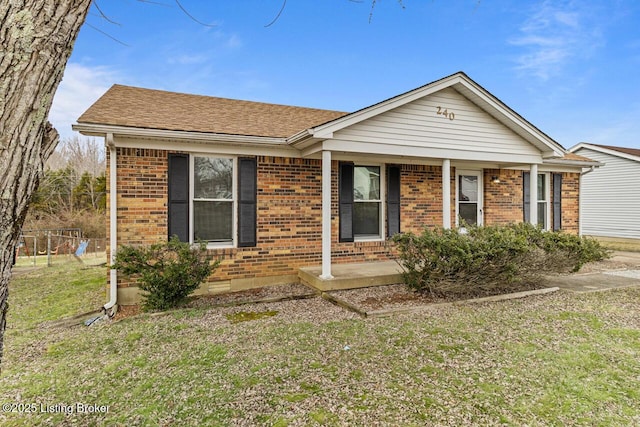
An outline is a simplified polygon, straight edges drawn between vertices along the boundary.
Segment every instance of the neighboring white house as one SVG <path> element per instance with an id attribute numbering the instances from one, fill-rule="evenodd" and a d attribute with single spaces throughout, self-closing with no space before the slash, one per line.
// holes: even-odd
<path id="1" fill-rule="evenodd" d="M 603 165 L 582 176 L 580 193 L 581 217 L 580 225 L 582 234 L 596 236 L 622 238 L 640 239 L 640 149 L 600 145 L 587 143 L 581 143 L 573 147 L 569 151 L 602 163 Z"/>

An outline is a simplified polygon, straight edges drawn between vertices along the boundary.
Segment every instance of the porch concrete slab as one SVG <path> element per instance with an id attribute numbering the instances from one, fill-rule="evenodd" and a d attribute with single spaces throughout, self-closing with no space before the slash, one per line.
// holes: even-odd
<path id="1" fill-rule="evenodd" d="M 573 292 L 589 292 L 613 289 L 637 286 L 640 286 L 640 270 L 626 270 L 623 272 L 610 272 L 600 273 L 580 274 L 564 276 L 556 276 L 548 277 L 548 285 Z"/>
<path id="2" fill-rule="evenodd" d="M 322 270 L 320 266 L 303 267 L 299 271 L 298 276 L 301 282 L 321 291 L 341 290 L 383 285 L 402 283 L 401 267 L 394 261 L 375 261 L 373 262 L 347 264 L 336 264 L 332 265 L 332 279 L 321 279 Z"/>

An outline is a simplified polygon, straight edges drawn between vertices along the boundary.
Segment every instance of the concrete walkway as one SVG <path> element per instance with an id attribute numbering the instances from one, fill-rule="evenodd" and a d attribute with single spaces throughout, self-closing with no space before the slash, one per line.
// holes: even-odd
<path id="1" fill-rule="evenodd" d="M 602 271 L 596 271 L 588 273 L 580 273 L 563 276 L 549 276 L 547 286 L 556 286 L 561 289 L 576 292 L 589 292 L 628 287 L 640 286 L 640 252 L 614 252 L 611 259 L 602 263 Z"/>

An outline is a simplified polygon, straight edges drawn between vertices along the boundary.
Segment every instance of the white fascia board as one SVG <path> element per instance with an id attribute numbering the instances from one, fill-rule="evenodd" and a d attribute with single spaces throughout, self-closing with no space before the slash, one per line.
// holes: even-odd
<path id="1" fill-rule="evenodd" d="M 544 159 L 543 164 L 553 165 L 582 167 L 586 167 L 588 168 L 593 166 L 598 167 L 603 166 L 603 164 L 599 162 L 593 161 L 588 161 L 565 159 Z"/>
<path id="2" fill-rule="evenodd" d="M 269 145 L 286 145 L 286 138 L 267 137 L 212 133 L 185 131 L 167 130 L 140 128 L 121 126 L 103 125 L 78 123 L 72 125 L 72 129 L 79 132 L 84 135 L 97 136 L 103 136 L 109 133 L 120 136 L 178 140 L 227 142 L 260 144 Z"/>
<path id="3" fill-rule="evenodd" d="M 586 149 L 595 151 L 614 156 L 638 162 L 640 162 L 640 157 L 618 151 L 610 149 L 589 144 L 590 143 L 580 143 L 567 150 L 573 153 L 581 149 Z"/>
<path id="4" fill-rule="evenodd" d="M 102 136 L 113 134 L 116 147 L 150 149 L 175 150 L 188 152 L 213 153 L 235 155 L 261 155 L 283 157 L 300 157 L 300 151 L 287 145 L 284 138 L 275 138 L 180 131 L 172 131 L 114 126 L 78 124 L 71 126 L 75 130 L 80 131 L 83 135 Z"/>
<path id="5" fill-rule="evenodd" d="M 501 163 L 516 163 L 537 164 L 542 163 L 542 157 L 535 155 L 524 155 L 458 150 L 453 150 L 412 146 L 404 146 L 400 147 L 396 145 L 355 142 L 350 142 L 346 144 L 342 141 L 325 140 L 320 146 L 322 150 L 328 150 L 347 153 L 358 153 L 388 156 L 396 156 L 400 153 L 405 156 L 416 158 L 441 159 L 462 160 L 489 162 L 494 164 Z"/>
<path id="6" fill-rule="evenodd" d="M 287 138 L 286 141 L 289 145 L 298 145 L 311 138 L 312 138 L 312 136 L 308 128 L 304 130 L 299 132 L 290 137 Z"/>

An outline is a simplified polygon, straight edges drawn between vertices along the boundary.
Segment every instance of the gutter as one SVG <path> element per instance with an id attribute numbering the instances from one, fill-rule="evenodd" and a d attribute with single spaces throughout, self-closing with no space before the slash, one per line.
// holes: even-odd
<path id="1" fill-rule="evenodd" d="M 176 140 L 184 140 L 205 142 L 218 141 L 216 142 L 239 143 L 280 146 L 288 144 L 286 138 L 282 137 L 276 137 L 228 134 L 205 132 L 173 130 L 134 127 L 128 126 L 107 125 L 88 123 L 77 123 L 72 125 L 72 129 L 88 136 L 104 136 L 110 133 L 125 136 L 145 138 Z"/>
<path id="2" fill-rule="evenodd" d="M 105 139 L 106 145 L 109 149 L 110 159 L 109 193 L 110 199 L 110 254 L 109 258 L 111 266 L 115 263 L 115 259 L 117 248 L 117 173 L 116 168 L 117 164 L 116 149 L 113 139 L 113 133 L 107 133 Z M 111 267 L 110 272 L 110 300 L 104 305 L 102 309 L 105 314 L 113 317 L 117 311 L 117 270 Z"/>

